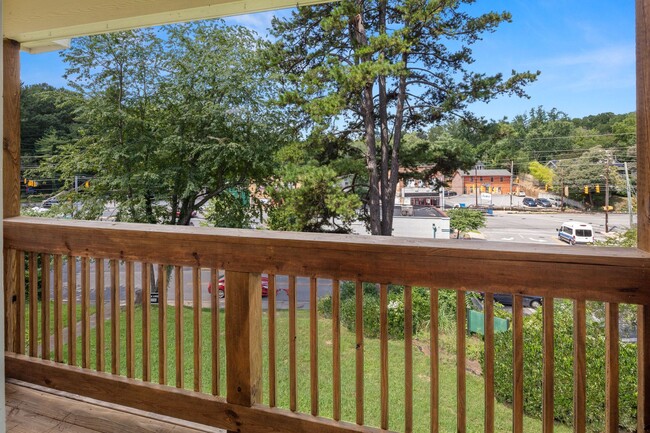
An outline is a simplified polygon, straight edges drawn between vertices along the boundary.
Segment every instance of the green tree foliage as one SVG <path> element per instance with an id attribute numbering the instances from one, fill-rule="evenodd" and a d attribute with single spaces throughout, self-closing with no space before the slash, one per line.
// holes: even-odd
<path id="1" fill-rule="evenodd" d="M 457 230 L 457 238 L 459 238 L 462 233 L 478 230 L 486 225 L 486 218 L 482 211 L 465 208 L 454 208 L 456 209 L 451 209 L 447 212 L 450 218 L 450 226 L 452 230 Z"/>
<path id="2" fill-rule="evenodd" d="M 361 204 L 359 198 L 353 194 L 347 194 L 342 187 L 342 180 L 333 169 L 325 166 L 304 165 L 304 166 L 291 165 L 285 167 L 281 172 L 279 178 L 274 182 L 269 190 L 271 201 L 268 211 L 268 227 L 274 230 L 282 230 L 316 232 L 329 232 L 346 233 L 350 232 L 350 225 L 357 217 L 357 211 Z"/>
<path id="3" fill-rule="evenodd" d="M 604 202 L 605 186 L 605 176 L 608 171 L 610 187 L 610 193 L 618 190 L 623 191 L 625 187 L 625 180 L 618 174 L 616 166 L 611 165 L 607 166 L 608 157 L 611 162 L 611 152 L 598 147 L 594 147 L 584 152 L 579 156 L 575 158 L 566 158 L 559 161 L 555 172 L 554 186 L 560 187 L 563 185 L 569 186 L 570 190 L 570 195 L 577 199 L 585 199 L 593 206 Z M 595 190 L 595 185 L 600 185 L 600 193 L 596 195 Z M 584 195 L 584 186 L 588 186 L 590 194 Z M 597 195 L 598 200 L 594 200 Z"/>
<path id="4" fill-rule="evenodd" d="M 532 161 L 529 165 L 529 171 L 532 176 L 536 178 L 539 182 L 543 184 L 552 185 L 554 177 L 554 173 L 552 169 L 543 165 L 537 161 Z"/>
<path id="5" fill-rule="evenodd" d="M 554 306 L 554 360 L 555 364 L 554 409 L 554 417 L 556 421 L 571 425 L 573 418 L 573 307 L 570 301 L 556 300 Z M 597 318 L 604 308 L 602 303 L 588 303 L 586 348 L 587 376 L 586 386 L 588 398 L 586 404 L 586 420 L 592 431 L 602 431 L 605 414 L 605 343 L 604 320 Z M 528 416 L 541 417 L 542 409 L 542 360 L 545 355 L 543 349 L 543 316 L 541 307 L 534 313 L 524 318 L 524 385 L 524 411 Z M 636 426 L 636 390 L 637 351 L 636 344 L 620 343 L 619 350 L 620 377 L 619 381 L 620 417 L 620 426 L 632 432 Z M 495 395 L 498 401 L 507 404 L 512 402 L 512 340 L 512 330 L 495 335 L 494 351 L 495 355 L 494 375 Z"/>
<path id="6" fill-rule="evenodd" d="M 82 196 L 85 217 L 96 217 L 108 200 L 117 203 L 119 220 L 155 223 L 188 224 L 193 213 L 211 199 L 228 195 L 230 190 L 244 188 L 272 174 L 272 155 L 284 139 L 285 130 L 281 112 L 268 103 L 273 90 L 266 68 L 259 61 L 259 53 L 266 43 L 251 32 L 239 27 L 227 27 L 219 21 L 165 27 L 157 31 L 146 29 L 76 39 L 71 49 L 64 53 L 70 85 L 77 91 L 76 101 L 82 126 L 80 139 L 64 148 L 61 154 L 49 161 L 50 167 L 57 167 L 68 188 L 75 174 L 85 174 L 92 177 L 91 186 Z"/>
<path id="7" fill-rule="evenodd" d="M 368 177 L 368 193 L 365 199 L 371 233 L 377 235 L 391 235 L 395 193 L 400 174 L 402 147 L 405 134 L 454 116 L 472 117 L 466 110 L 468 104 L 477 101 L 488 101 L 498 95 L 509 94 L 524 96 L 523 87 L 537 77 L 536 73 L 514 73 L 505 79 L 501 74 L 489 75 L 472 71 L 471 46 L 485 34 L 495 31 L 499 24 L 510 20 L 510 14 L 491 12 L 475 16 L 470 13 L 467 6 L 471 1 L 444 2 L 412 0 L 394 1 L 343 0 L 337 3 L 300 8 L 287 19 L 276 19 L 273 23 L 273 34 L 279 39 L 273 60 L 283 68 L 285 89 L 282 102 L 302 111 L 305 128 L 317 125 L 363 143 Z"/>
<path id="8" fill-rule="evenodd" d="M 38 156 L 49 155 L 56 150 L 48 147 L 39 149 L 37 143 L 48 136 L 48 141 L 55 139 L 64 142 L 74 137 L 76 126 L 74 119 L 74 105 L 66 103 L 69 99 L 71 91 L 64 89 L 58 89 L 50 85 L 44 84 L 21 85 L 21 155 L 26 156 Z M 36 162 L 30 158 L 26 162 L 30 165 Z"/>

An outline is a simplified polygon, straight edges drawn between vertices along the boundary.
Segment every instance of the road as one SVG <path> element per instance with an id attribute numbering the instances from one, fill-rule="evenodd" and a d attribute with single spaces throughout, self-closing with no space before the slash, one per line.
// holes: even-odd
<path id="1" fill-rule="evenodd" d="M 487 226 L 479 230 L 486 240 L 491 241 L 543 244 L 567 244 L 557 239 L 557 230 L 564 221 L 578 221 L 593 225 L 596 240 L 606 239 L 604 213 L 572 213 L 566 212 L 548 213 L 495 211 L 493 216 L 487 216 Z M 609 230 L 615 232 L 626 231 L 629 227 L 629 216 L 625 214 L 609 214 Z"/>

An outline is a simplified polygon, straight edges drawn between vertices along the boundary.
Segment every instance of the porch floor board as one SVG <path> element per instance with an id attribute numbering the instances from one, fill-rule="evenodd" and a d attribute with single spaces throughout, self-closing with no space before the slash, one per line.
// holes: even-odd
<path id="1" fill-rule="evenodd" d="M 6 401 L 6 431 L 11 433 L 34 432 L 57 432 L 62 431 L 76 433 L 156 432 L 161 433 L 225 433 L 225 431 L 172 418 L 107 403 L 14 380 L 9 378 L 5 383 Z"/>

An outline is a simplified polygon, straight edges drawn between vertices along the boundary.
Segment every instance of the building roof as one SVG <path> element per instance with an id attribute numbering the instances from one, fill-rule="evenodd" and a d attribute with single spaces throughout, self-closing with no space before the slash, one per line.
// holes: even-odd
<path id="1" fill-rule="evenodd" d="M 459 170 L 460 176 L 511 176 L 511 174 L 508 170 L 504 169 L 480 169 L 475 171 L 473 170 L 470 172 Z"/>

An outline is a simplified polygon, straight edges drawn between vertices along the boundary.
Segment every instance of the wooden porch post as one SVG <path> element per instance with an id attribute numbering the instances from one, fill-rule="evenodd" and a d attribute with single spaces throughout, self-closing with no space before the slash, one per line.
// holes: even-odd
<path id="1" fill-rule="evenodd" d="M 18 216 L 20 212 L 20 52 L 20 44 L 15 41 L 4 39 L 3 44 L 3 218 Z"/>
<path id="2" fill-rule="evenodd" d="M 636 0 L 636 45 L 637 68 L 636 72 L 637 80 L 637 194 L 638 248 L 650 252 L 650 0 Z M 637 344 L 638 352 L 638 398 L 637 431 L 642 432 L 650 432 L 650 305 L 639 306 Z"/>
<path id="3" fill-rule="evenodd" d="M 234 404 L 249 407 L 262 401 L 262 323 L 261 280 L 260 274 L 245 273 L 226 271 L 225 276 L 227 286 L 225 327 L 226 339 L 227 374 L 227 402 Z"/>
<path id="4" fill-rule="evenodd" d="M 3 218 L 20 215 L 20 72 L 20 43 L 10 40 L 3 40 L 3 171 Z M 3 249 L 4 267 L 2 271 L 4 287 L 4 334 L 5 340 L 3 347 L 15 352 L 17 307 L 18 268 L 15 261 L 16 257 L 16 251 L 7 252 Z"/>

